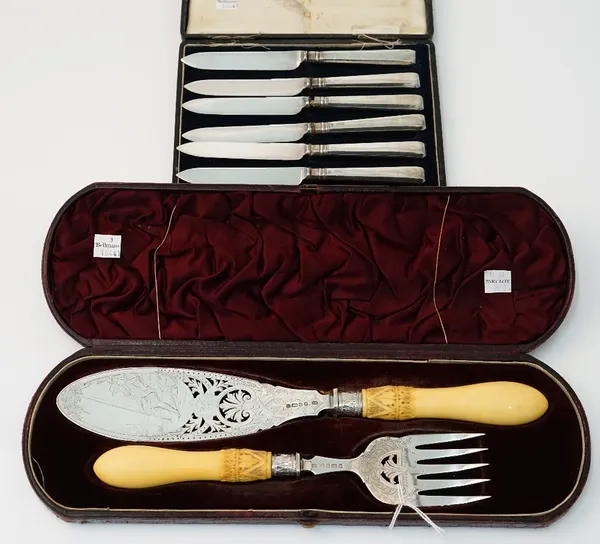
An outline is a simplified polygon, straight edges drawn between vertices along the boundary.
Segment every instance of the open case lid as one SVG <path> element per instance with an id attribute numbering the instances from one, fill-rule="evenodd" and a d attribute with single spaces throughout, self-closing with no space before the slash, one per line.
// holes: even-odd
<path id="1" fill-rule="evenodd" d="M 301 36 L 324 37 L 361 36 L 397 38 L 430 38 L 433 33 L 432 0 L 183 0 L 181 30 L 182 36 L 187 39 L 217 36 L 221 37 L 250 35 L 279 36 Z"/>
<path id="2" fill-rule="evenodd" d="M 43 287 L 51 310 L 62 327 L 83 345 L 118 345 L 217 342 L 230 351 L 249 344 L 256 350 L 276 344 L 329 346 L 370 345 L 399 351 L 484 353 L 489 355 L 527 353 L 547 339 L 561 324 L 571 303 L 576 275 L 570 243 L 562 223 L 548 205 L 527 190 L 516 188 L 323 187 L 310 191 L 297 188 L 139 184 L 98 184 L 87 187 L 66 202 L 49 229 L 43 256 Z M 120 236 L 118 258 L 94 258 L 96 235 Z M 509 271 L 510 288 L 496 284 L 503 271 Z"/>

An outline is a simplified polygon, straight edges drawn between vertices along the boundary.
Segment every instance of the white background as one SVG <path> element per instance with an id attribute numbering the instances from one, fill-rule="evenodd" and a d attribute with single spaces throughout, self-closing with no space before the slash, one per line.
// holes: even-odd
<path id="1" fill-rule="evenodd" d="M 94 181 L 170 181 L 179 37 L 180 0 L 0 0 L 0 220 L 1 224 L 0 309 L 1 336 L 0 411 L 0 543 L 24 542 L 69 543 L 194 541 L 265 542 L 348 542 L 411 543 L 441 542 L 431 528 L 400 529 L 323 527 L 307 530 L 295 525 L 274 527 L 210 526 L 71 525 L 56 519 L 37 499 L 24 476 L 19 443 L 23 416 L 33 391 L 51 368 L 78 348 L 52 319 L 41 292 L 40 259 L 46 230 L 61 204 L 82 187 Z M 436 34 L 448 177 L 452 186 L 524 186 L 544 198 L 562 218 L 572 238 L 578 271 L 576 299 L 566 322 L 552 339 L 533 354 L 560 372 L 580 396 L 590 421 L 593 439 L 600 430 L 600 301 L 598 243 L 600 231 L 600 95 L 598 26 L 600 22 L 600 2 L 589 0 L 439 0 L 435 2 Z M 600 540 L 600 482 L 593 469 L 586 491 L 567 516 L 548 530 L 449 529 L 442 538 L 455 543 L 554 542 L 592 543 Z"/>

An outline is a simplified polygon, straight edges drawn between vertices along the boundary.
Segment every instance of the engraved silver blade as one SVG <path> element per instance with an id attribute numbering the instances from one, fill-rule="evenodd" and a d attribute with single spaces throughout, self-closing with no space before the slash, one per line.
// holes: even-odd
<path id="1" fill-rule="evenodd" d="M 190 141 L 219 141 L 256 142 L 294 142 L 299 140 L 310 131 L 310 123 L 298 123 L 296 124 L 261 125 L 241 126 L 217 127 L 207 127 L 191 130 L 182 134 L 183 138 Z"/>
<path id="2" fill-rule="evenodd" d="M 316 391 L 291 389 L 258 382 L 244 378 L 217 373 L 169 368 L 151 367 L 147 368 L 128 368 L 102 372 L 78 379 L 64 388 L 57 397 L 57 407 L 65 417 L 77 425 L 89 431 L 118 440 L 156 442 L 177 442 L 216 439 L 252 434 L 300 417 L 315 416 L 332 405 L 330 397 Z"/>
<path id="3" fill-rule="evenodd" d="M 306 53 L 302 51 L 245 51 L 241 52 L 200 52 L 187 55 L 182 58 L 182 62 L 187 66 L 198 69 L 228 71 L 226 70 L 263 71 L 277 71 L 294 70 L 302 64 L 306 58 Z"/>

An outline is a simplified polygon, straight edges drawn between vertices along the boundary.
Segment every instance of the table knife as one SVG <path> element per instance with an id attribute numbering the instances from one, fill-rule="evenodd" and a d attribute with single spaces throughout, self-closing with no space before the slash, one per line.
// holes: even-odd
<path id="1" fill-rule="evenodd" d="M 314 156 L 332 155 L 343 156 L 386 156 L 421 158 L 425 157 L 426 153 L 425 145 L 421 142 L 410 142 L 378 142 L 316 145 L 300 143 L 232 142 L 188 142 L 178 146 L 177 150 L 185 154 L 197 157 L 210 158 L 256 160 L 278 160 L 297 161 L 307 155 Z"/>
<path id="2" fill-rule="evenodd" d="M 444 388 L 419 388 L 391 385 L 355 390 L 334 389 L 328 392 L 278 386 L 234 375 L 179 368 L 151 367 L 133 367 L 109 370 L 85 376 L 72 382 L 59 392 L 56 401 L 59 411 L 71 422 L 89 431 L 118 440 L 162 442 L 207 440 L 252 434 L 298 418 L 315 417 L 324 412 L 339 416 L 398 421 L 426 418 L 456 420 L 503 426 L 521 425 L 536 420 L 546 412 L 548 405 L 545 395 L 530 386 L 513 382 L 491 382 Z"/>
<path id="3" fill-rule="evenodd" d="M 243 126 L 205 127 L 188 131 L 182 134 L 182 138 L 193 141 L 280 142 L 291 142 L 298 141 L 306 135 L 354 132 L 387 131 L 422 131 L 426 129 L 426 121 L 424 116 L 420 114 L 410 114 L 406 115 L 388 116 L 383 117 L 314 123 L 282 124 Z"/>
<path id="4" fill-rule="evenodd" d="M 289 97 L 242 97 L 220 98 L 200 98 L 184 102 L 182 107 L 191 112 L 200 114 L 227 115 L 295 115 L 301 112 L 306 107 L 319 107 L 361 109 L 381 109 L 419 111 L 424 110 L 424 102 L 422 96 L 401 94 L 397 95 L 338 96 L 324 97 L 309 97 L 305 96 Z"/>
<path id="5" fill-rule="evenodd" d="M 314 78 L 264 79 L 247 79 L 199 80 L 184 85 L 185 89 L 197 94 L 211 96 L 293 96 L 300 94 L 304 89 L 354 87 L 387 88 L 391 87 L 420 88 L 420 79 L 417 73 L 396 73 L 394 74 L 383 74 Z"/>
<path id="6" fill-rule="evenodd" d="M 238 71 L 281 71 L 294 70 L 304 63 L 335 63 L 410 66 L 416 63 L 416 51 L 407 49 L 379 49 L 373 50 L 317 51 L 241 51 L 199 52 L 184 56 L 181 60 L 186 65 L 192 68 L 207 70 Z"/>
<path id="7" fill-rule="evenodd" d="M 177 177 L 185 182 L 200 184 L 233 185 L 271 185 L 298 186 L 308 178 L 342 180 L 366 182 L 383 182 L 387 184 L 408 183 L 412 184 L 425 182 L 425 170 L 420 167 L 322 168 L 283 167 L 285 168 L 193 168 L 177 173 Z"/>

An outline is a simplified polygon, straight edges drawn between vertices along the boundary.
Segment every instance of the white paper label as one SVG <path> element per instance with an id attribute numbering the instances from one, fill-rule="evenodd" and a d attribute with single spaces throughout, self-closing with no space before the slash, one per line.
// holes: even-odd
<path id="1" fill-rule="evenodd" d="M 119 258 L 121 253 L 121 235 L 106 235 L 96 234 L 94 238 L 94 251 L 93 256 L 99 258 Z"/>
<path id="2" fill-rule="evenodd" d="M 511 271 L 499 270 L 488 270 L 484 272 L 484 281 L 485 293 L 512 293 L 512 276 Z"/>
<path id="3" fill-rule="evenodd" d="M 237 10 L 238 8 L 239 0 L 216 0 L 216 9 L 221 10 Z"/>

